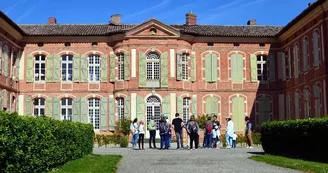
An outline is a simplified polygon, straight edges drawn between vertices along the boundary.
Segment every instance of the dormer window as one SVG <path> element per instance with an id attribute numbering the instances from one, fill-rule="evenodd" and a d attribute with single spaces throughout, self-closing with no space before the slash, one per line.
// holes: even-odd
<path id="1" fill-rule="evenodd" d="M 150 31 L 149 29 L 150 35 L 156 35 L 157 31 L 155 28 L 151 28 Z"/>

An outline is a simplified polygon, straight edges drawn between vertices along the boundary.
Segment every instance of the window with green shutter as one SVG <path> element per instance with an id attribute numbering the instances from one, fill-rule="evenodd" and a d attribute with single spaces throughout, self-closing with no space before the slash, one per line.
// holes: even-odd
<path id="1" fill-rule="evenodd" d="M 3 75 L 6 77 L 8 77 L 9 71 L 8 73 L 9 58 L 9 49 L 6 43 L 4 46 L 3 56 L 4 56 L 3 71 L 4 71 Z"/>
<path id="2" fill-rule="evenodd" d="M 25 106 L 24 104 L 25 111 L 25 115 L 30 116 L 34 115 L 33 114 L 33 110 L 34 106 L 33 105 L 33 101 L 31 97 L 30 96 L 26 96 L 25 101 Z"/>
<path id="3" fill-rule="evenodd" d="M 298 44 L 296 44 L 293 48 L 294 65 L 293 69 L 294 67 L 294 76 L 297 78 L 299 75 L 299 51 Z"/>
<path id="4" fill-rule="evenodd" d="M 107 59 L 108 59 L 106 54 L 103 54 L 101 57 L 101 82 L 105 82 L 106 83 L 108 79 L 107 76 L 107 66 L 108 68 L 107 63 Z"/>
<path id="5" fill-rule="evenodd" d="M 258 98 L 257 96 L 257 100 L 258 122 L 259 120 L 258 125 L 260 125 L 265 122 L 270 121 L 271 117 L 272 110 L 271 109 L 271 99 L 265 96 L 259 96 Z"/>
<path id="6" fill-rule="evenodd" d="M 231 76 L 232 82 L 237 83 L 242 83 L 244 79 L 244 74 L 243 76 L 244 69 L 243 60 L 243 56 L 239 54 L 236 54 L 236 53 L 231 56 Z"/>
<path id="7" fill-rule="evenodd" d="M 234 97 L 232 100 L 232 119 L 234 122 L 234 127 L 235 131 L 240 131 L 244 130 L 245 125 L 244 121 L 245 113 L 245 99 L 242 97 Z"/>
<path id="8" fill-rule="evenodd" d="M 81 78 L 80 82 L 82 82 L 83 83 L 88 81 L 88 62 L 87 57 L 86 55 L 82 55 L 81 58 Z M 92 80 L 90 81 L 96 81 L 96 77 L 95 79 L 94 77 L 96 76 L 92 76 Z M 94 74 L 95 70 L 95 69 L 91 71 L 91 74 Z M 93 60 L 96 58 L 95 56 Z M 99 64 L 100 63 L 96 64 L 99 65 Z M 96 61 L 91 61 L 94 62 Z M 92 64 L 94 64 L 93 62 Z M 94 78 L 95 80 L 93 80 Z M 98 67 L 99 69 L 99 66 Z"/>
<path id="9" fill-rule="evenodd" d="M 9 108 L 8 107 L 8 94 L 7 90 L 3 90 L 3 107 Z"/>
<path id="10" fill-rule="evenodd" d="M 126 81 L 130 80 L 130 55 L 128 51 L 125 51 L 124 54 L 124 80 L 128 80 Z"/>
<path id="11" fill-rule="evenodd" d="M 61 78 L 61 59 L 60 55 L 56 54 L 54 56 L 54 65 L 53 78 L 53 82 L 59 82 Z"/>
<path id="12" fill-rule="evenodd" d="M 139 52 L 139 67 L 138 71 L 139 75 L 139 87 L 143 88 L 146 87 L 146 80 L 147 82 L 146 73 L 146 60 L 144 52 Z"/>
<path id="13" fill-rule="evenodd" d="M 196 59 L 195 54 L 196 53 L 192 52 L 190 57 L 191 61 L 191 82 L 195 82 L 196 78 Z"/>
<path id="14" fill-rule="evenodd" d="M 53 118 L 57 120 L 61 120 L 60 109 L 61 111 L 60 100 L 60 99 L 56 97 L 53 97 Z M 70 112 L 67 112 L 71 116 L 72 111 L 71 113 L 71 111 L 72 109 L 68 109 L 68 111 L 70 110 Z M 70 106 L 72 106 L 71 104 Z"/>
<path id="15" fill-rule="evenodd" d="M 164 114 L 166 116 L 170 117 L 170 95 L 169 95 L 165 97 L 164 96 L 162 103 L 162 114 Z"/>
<path id="16" fill-rule="evenodd" d="M 53 101 L 54 103 L 54 118 L 60 120 L 66 120 L 76 122 L 80 121 L 80 105 L 79 98 L 74 99 L 74 100 L 71 98 L 62 98 L 59 103 L 59 99 L 55 97 Z M 72 104 L 77 104 L 75 105 L 74 106 L 74 110 Z M 73 113 L 73 118 L 72 116 Z M 61 114 L 60 112 L 61 110 Z M 79 101 L 76 101 L 77 100 Z"/>
<path id="17" fill-rule="evenodd" d="M 206 114 L 210 116 L 217 115 L 218 115 L 218 113 L 219 99 L 216 97 L 208 97 L 205 101 L 206 107 L 205 105 L 206 111 L 205 109 Z"/>
<path id="18" fill-rule="evenodd" d="M 124 98 L 124 116 L 125 118 L 130 119 L 130 106 L 131 108 L 130 97 L 128 96 Z"/>
<path id="19" fill-rule="evenodd" d="M 175 98 L 178 100 L 176 102 L 177 106 L 176 104 L 177 108 L 177 114 L 178 112 L 180 116 L 183 115 L 183 99 L 184 98 L 180 97 Z"/>
<path id="20" fill-rule="evenodd" d="M 102 99 L 101 97 L 100 113 L 100 129 L 103 130 L 107 130 L 107 120 L 108 104 L 108 98 L 104 97 Z"/>
<path id="21" fill-rule="evenodd" d="M 116 55 L 115 54 L 111 52 L 110 55 L 110 82 L 115 82 L 115 59 Z"/>
<path id="22" fill-rule="evenodd" d="M 218 68 L 217 63 L 217 55 L 212 53 L 205 55 L 205 78 L 206 82 L 212 83 L 217 82 L 218 77 L 217 72 L 218 71 L 217 68 Z"/>
<path id="23" fill-rule="evenodd" d="M 110 97 L 109 100 L 109 130 L 112 131 L 115 129 L 115 101 L 113 97 Z"/>
<path id="24" fill-rule="evenodd" d="M 73 58 L 73 81 L 76 82 L 80 82 L 81 70 L 81 58 L 80 54 L 75 54 Z"/>
<path id="25" fill-rule="evenodd" d="M 145 117 L 145 103 L 144 98 L 138 95 L 136 99 L 137 103 L 136 108 L 136 119 L 137 117 L 139 121 L 142 120 L 146 120 Z"/>
<path id="26" fill-rule="evenodd" d="M 195 94 L 192 98 L 192 114 L 196 116 L 198 116 L 197 113 L 197 97 Z"/>
<path id="27" fill-rule="evenodd" d="M 294 93 L 294 107 L 295 115 L 295 119 L 299 119 L 299 113 L 300 103 L 300 99 L 299 92 L 298 91 Z"/>
<path id="28" fill-rule="evenodd" d="M 46 56 L 46 82 L 53 82 L 54 76 L 53 77 L 54 71 L 54 55 L 52 54 L 50 54 Z M 38 65 L 37 63 L 36 66 Z"/>
<path id="29" fill-rule="evenodd" d="M 269 81 L 275 81 L 275 72 L 276 74 L 275 65 L 275 58 L 276 60 L 275 56 L 275 53 L 270 53 L 268 57 L 269 68 L 268 72 L 269 71 L 268 77 Z"/>
<path id="30" fill-rule="evenodd" d="M 168 53 L 166 52 L 164 52 L 161 56 L 160 60 L 161 64 L 161 70 L 160 68 L 161 78 L 161 87 L 163 88 L 167 88 L 168 86 Z"/>
<path id="31" fill-rule="evenodd" d="M 250 57 L 250 66 L 251 70 L 250 68 L 251 74 L 251 82 L 256 82 L 258 81 L 258 77 L 257 64 L 257 56 L 255 54 L 251 54 Z"/>
<path id="32" fill-rule="evenodd" d="M 318 30 L 314 30 L 312 35 L 313 37 L 313 51 L 314 61 L 313 65 L 314 67 L 318 67 L 319 65 L 319 60 L 320 62 L 319 57 L 320 56 L 319 53 L 320 52 L 319 48 L 320 50 L 319 46 L 320 42 L 318 41 L 320 40 L 319 37 L 319 32 Z"/>
<path id="33" fill-rule="evenodd" d="M 305 37 L 302 39 L 302 43 L 303 57 L 303 72 L 309 71 L 308 70 L 308 39 L 309 38 Z"/>
<path id="34" fill-rule="evenodd" d="M 15 65 L 16 69 L 14 70 L 16 70 L 15 75 L 17 82 L 19 79 L 19 73 L 20 65 L 20 61 L 22 57 L 22 53 L 21 49 L 18 53 L 18 54 L 15 61 Z"/>
<path id="35" fill-rule="evenodd" d="M 73 110 L 72 121 L 75 122 L 80 122 L 81 108 L 81 98 L 74 98 L 73 101 Z"/>
<path id="36" fill-rule="evenodd" d="M 83 123 L 87 124 L 89 122 L 88 117 L 88 108 L 89 108 L 87 99 L 85 98 L 80 98 L 80 109 L 81 115 L 80 113 L 81 123 Z M 99 100 L 96 101 L 98 101 L 98 105 L 94 107 L 98 108 L 96 109 L 92 109 L 95 110 L 99 110 Z M 98 113 L 98 119 L 99 117 L 99 111 Z M 91 105 L 96 105 L 95 103 Z"/>
<path id="37" fill-rule="evenodd" d="M 176 66 L 177 66 L 176 69 L 177 67 L 176 71 L 177 75 L 176 73 L 177 76 L 176 78 L 178 81 L 182 80 L 182 55 L 181 53 L 177 53 Z"/>
<path id="38" fill-rule="evenodd" d="M 51 97 L 47 97 L 46 100 L 45 108 L 45 112 L 46 116 L 51 117 L 53 117 L 53 98 Z"/>

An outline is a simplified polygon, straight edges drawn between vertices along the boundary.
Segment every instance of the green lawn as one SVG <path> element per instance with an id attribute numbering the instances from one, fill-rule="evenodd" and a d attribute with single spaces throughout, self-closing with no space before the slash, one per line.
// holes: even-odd
<path id="1" fill-rule="evenodd" d="M 251 159 L 257 161 L 264 162 L 269 164 L 292 169 L 304 171 L 310 173 L 327 173 L 328 171 L 328 164 L 316 162 L 307 161 L 294 159 L 279 156 L 265 155 L 258 155 L 249 157 Z"/>
<path id="2" fill-rule="evenodd" d="M 74 160 L 69 162 L 62 166 L 53 169 L 51 172 L 62 173 L 112 173 L 116 172 L 118 163 L 122 157 L 123 156 L 115 155 L 89 155 L 80 159 Z"/>

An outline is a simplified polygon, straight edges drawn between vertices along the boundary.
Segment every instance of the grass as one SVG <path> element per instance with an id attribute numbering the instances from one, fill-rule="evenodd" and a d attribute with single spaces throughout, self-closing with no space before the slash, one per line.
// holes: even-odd
<path id="1" fill-rule="evenodd" d="M 49 172 L 64 173 L 115 173 L 117 169 L 117 165 L 120 160 L 123 156 L 115 155 L 89 155 L 80 159 L 74 160 L 69 162 L 62 166 L 55 168 L 51 171 Z"/>
<path id="2" fill-rule="evenodd" d="M 323 163 L 308 161 L 301 160 L 288 158 L 279 156 L 265 155 L 258 155 L 254 156 L 248 157 L 253 160 L 267 163 L 273 165 L 288 168 L 292 169 L 299 170 L 310 173 L 327 173 L 328 171 L 328 164 L 324 163 Z"/>

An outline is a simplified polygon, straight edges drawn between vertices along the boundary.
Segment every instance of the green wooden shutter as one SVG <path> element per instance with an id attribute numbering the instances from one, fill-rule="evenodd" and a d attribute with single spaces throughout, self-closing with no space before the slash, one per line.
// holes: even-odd
<path id="1" fill-rule="evenodd" d="M 107 97 L 103 97 L 102 99 L 101 97 L 100 113 L 100 130 L 107 130 L 107 120 L 108 104 L 108 99 Z"/>
<path id="2" fill-rule="evenodd" d="M 231 62 L 232 62 L 231 66 L 231 70 L 232 82 L 234 82 L 238 83 L 243 82 L 243 75 L 244 77 L 243 73 L 244 69 L 242 68 L 244 68 L 243 63 L 243 57 L 241 55 L 237 54 L 233 54 L 231 58 Z"/>
<path id="3" fill-rule="evenodd" d="M 219 99 L 216 97 L 212 97 L 211 102 L 212 100 L 211 114 L 212 115 L 218 115 L 218 103 Z"/>
<path id="4" fill-rule="evenodd" d="M 81 106 L 81 98 L 74 98 L 73 101 L 73 110 L 72 121 L 75 122 L 80 122 Z"/>
<path id="5" fill-rule="evenodd" d="M 87 57 L 86 55 L 82 55 L 81 58 L 81 82 L 84 83 L 82 82 L 87 82 L 88 80 L 88 62 Z"/>
<path id="6" fill-rule="evenodd" d="M 211 66 L 212 68 L 211 62 L 212 58 L 211 60 L 211 54 L 207 54 L 206 56 L 205 54 L 205 81 L 208 82 L 212 82 L 212 71 Z"/>
<path id="7" fill-rule="evenodd" d="M 4 76 L 7 77 L 8 77 L 8 71 L 9 57 L 9 51 L 7 45 L 5 45 L 4 50 L 4 55 L 3 53 L 4 57 Z"/>
<path id="8" fill-rule="evenodd" d="M 284 117 L 285 107 L 285 103 L 284 100 L 285 102 L 284 95 L 283 94 L 279 94 L 279 120 L 284 120 L 285 118 Z"/>
<path id="9" fill-rule="evenodd" d="M 233 54 L 231 57 L 231 78 L 232 82 L 237 82 L 237 64 L 236 66 L 237 62 L 237 54 Z"/>
<path id="10" fill-rule="evenodd" d="M 269 75 L 268 77 L 269 81 L 275 81 L 275 58 L 276 60 L 274 53 L 270 53 L 272 54 L 269 54 L 268 58 L 269 66 L 269 72 L 268 76 Z"/>
<path id="11" fill-rule="evenodd" d="M 2 66 L 3 62 L 2 64 L 3 58 L 2 54 L 3 56 L 2 48 L 2 42 L 0 42 L 0 74 L 2 74 Z M 2 108 L 0 104 L 0 110 Z"/>
<path id="12" fill-rule="evenodd" d="M 294 103 L 295 101 L 294 105 L 295 103 L 294 109 L 295 107 L 295 119 L 299 119 L 299 109 L 300 105 L 298 104 L 300 104 L 299 100 L 300 100 L 299 94 L 300 93 L 296 92 L 294 94 Z"/>
<path id="13" fill-rule="evenodd" d="M 314 60 L 314 67 L 318 67 L 319 65 L 319 50 L 318 52 L 319 47 L 318 42 L 319 40 L 318 35 L 316 31 L 314 31 L 313 34 L 313 44 Z"/>
<path id="14" fill-rule="evenodd" d="M 80 74 L 81 66 L 80 62 L 82 61 L 80 61 L 81 57 L 80 54 L 75 54 L 73 58 L 73 81 L 76 82 L 80 82 Z"/>
<path id="15" fill-rule="evenodd" d="M 166 52 L 164 52 L 161 57 L 161 72 L 160 70 L 161 76 L 161 87 L 166 88 L 168 87 L 168 53 Z"/>
<path id="16" fill-rule="evenodd" d="M 4 90 L 3 95 L 3 106 L 7 108 L 8 108 L 8 95 L 7 90 Z"/>
<path id="17" fill-rule="evenodd" d="M 178 112 L 181 117 L 183 114 L 183 98 L 181 97 L 177 97 L 177 114 Z"/>
<path id="18" fill-rule="evenodd" d="M 138 94 L 137 99 L 137 106 L 136 110 L 137 108 L 136 113 L 137 113 L 136 118 L 138 118 L 139 121 L 142 120 L 146 121 L 145 120 L 145 103 L 144 99 L 140 96 Z"/>
<path id="19" fill-rule="evenodd" d="M 86 98 L 81 98 L 80 102 L 81 104 L 80 109 L 81 107 L 81 122 L 86 124 L 89 123 L 88 112 L 88 106 L 87 102 L 88 103 Z"/>
<path id="20" fill-rule="evenodd" d="M 53 82 L 60 82 L 61 76 L 61 59 L 60 55 L 55 54 L 54 57 L 54 69 L 53 76 L 54 74 L 53 78 Z"/>
<path id="21" fill-rule="evenodd" d="M 139 55 L 139 80 L 138 78 L 139 82 L 139 87 L 144 87 L 142 88 L 146 87 L 146 60 L 145 56 L 143 52 L 140 52 Z"/>
<path id="22" fill-rule="evenodd" d="M 251 54 L 250 57 L 250 64 L 251 78 L 251 82 L 256 82 L 258 81 L 257 66 L 257 58 L 255 54 Z"/>
<path id="23" fill-rule="evenodd" d="M 33 105 L 33 101 L 31 97 L 30 96 L 26 96 L 25 101 L 25 106 L 24 104 L 25 110 L 25 115 L 29 116 L 33 116 L 33 110 L 34 106 Z"/>
<path id="24" fill-rule="evenodd" d="M 46 56 L 46 77 L 45 75 L 46 79 L 46 82 L 53 82 L 54 77 L 53 73 L 54 75 L 54 55 L 52 54 L 50 54 Z"/>
<path id="25" fill-rule="evenodd" d="M 195 82 L 196 78 L 196 62 L 195 53 L 191 53 L 191 82 Z"/>
<path id="26" fill-rule="evenodd" d="M 129 98 L 128 96 L 124 98 L 124 117 L 128 119 L 132 119 L 130 117 L 130 106 L 131 108 L 130 100 L 130 96 Z"/>
<path id="27" fill-rule="evenodd" d="M 170 95 L 169 95 L 165 97 L 164 96 L 162 103 L 162 113 L 166 116 L 170 117 Z"/>
<path id="28" fill-rule="evenodd" d="M 108 78 L 107 77 L 107 66 L 108 68 L 107 63 L 107 55 L 105 54 L 104 53 L 101 57 L 101 82 L 107 82 Z"/>
<path id="29" fill-rule="evenodd" d="M 232 99 L 232 118 L 234 122 L 234 127 L 236 131 L 244 130 L 244 113 L 245 109 L 244 102 L 244 98 L 240 97 L 236 97 Z"/>
<path id="30" fill-rule="evenodd" d="M 205 110 L 206 108 L 205 112 L 207 115 L 211 115 L 212 111 L 212 105 L 213 101 L 212 103 L 212 97 L 208 97 L 207 99 L 206 97 L 205 104 Z"/>
<path id="31" fill-rule="evenodd" d="M 16 97 L 15 109 L 16 113 L 19 113 L 19 97 Z M 0 102 L 0 109 L 1 107 L 1 100 Z M 1 98 L 1 93 L 0 95 L 0 100 Z"/>
<path id="32" fill-rule="evenodd" d="M 196 116 L 197 118 L 197 96 L 193 96 L 192 99 L 192 114 Z"/>
<path id="33" fill-rule="evenodd" d="M 61 103 L 59 98 L 55 97 L 53 99 L 53 118 L 57 120 L 61 120 L 61 112 L 60 114 L 61 110 Z"/>
<path id="34" fill-rule="evenodd" d="M 176 80 L 180 81 L 181 79 L 182 81 L 182 59 L 181 55 L 182 57 L 181 53 L 177 53 L 176 56 L 177 57 L 176 62 L 176 69 L 177 67 L 176 71 L 177 75 L 176 73 L 177 77 L 176 75 Z"/>
<path id="35" fill-rule="evenodd" d="M 116 55 L 114 53 L 110 53 L 110 82 L 115 82 L 115 59 Z"/>
<path id="36" fill-rule="evenodd" d="M 305 73 L 308 69 L 308 44 L 306 39 L 304 37 L 302 41 L 303 59 L 303 70 Z"/>
<path id="37" fill-rule="evenodd" d="M 271 114 L 270 107 L 270 100 L 266 97 L 262 97 L 258 99 L 258 104 L 259 118 L 258 116 L 259 121 L 259 125 L 263 125 L 261 124 L 270 120 L 270 112 Z"/>
<path id="38" fill-rule="evenodd" d="M 19 80 L 19 76 L 20 62 L 22 53 L 20 50 L 16 59 L 15 64 L 16 70 L 15 68 L 16 72 L 15 75 L 17 82 Z"/>
<path id="39" fill-rule="evenodd" d="M 113 131 L 115 128 L 115 101 L 113 97 L 110 97 L 109 100 L 109 130 Z"/>
<path id="40" fill-rule="evenodd" d="M 130 80 L 130 55 L 128 51 L 124 52 L 124 80 Z"/>
<path id="41" fill-rule="evenodd" d="M 217 71 L 218 66 L 217 65 L 217 55 L 212 53 L 211 54 L 211 82 L 215 82 L 213 83 L 217 82 L 218 78 Z"/>
<path id="42" fill-rule="evenodd" d="M 29 83 L 33 82 L 34 76 L 34 71 L 33 69 L 34 67 L 33 62 L 34 64 L 34 59 L 33 55 L 29 55 L 27 56 L 26 69 L 26 82 Z"/>
<path id="43" fill-rule="evenodd" d="M 53 98 L 51 97 L 47 97 L 45 101 L 46 101 L 45 106 L 45 115 L 49 117 L 53 117 Z"/>

